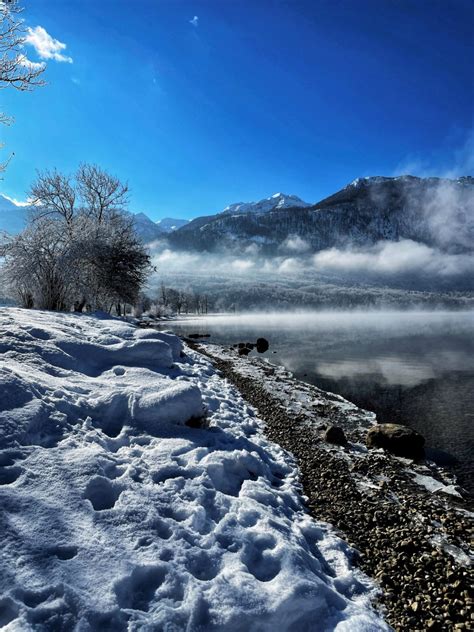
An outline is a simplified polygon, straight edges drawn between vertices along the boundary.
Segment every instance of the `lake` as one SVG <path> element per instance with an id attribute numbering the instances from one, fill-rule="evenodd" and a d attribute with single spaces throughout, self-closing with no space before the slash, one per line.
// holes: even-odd
<path id="1" fill-rule="evenodd" d="M 313 312 L 293 314 L 218 315 L 170 323 L 165 327 L 179 334 L 210 333 L 209 342 L 228 345 L 238 342 L 253 342 L 258 337 L 266 337 L 270 343 L 270 350 L 262 356 L 272 362 L 285 366 L 297 378 L 343 396 L 361 407 L 375 412 L 379 421 L 401 423 L 416 429 L 425 436 L 430 456 L 441 463 L 448 464 L 449 455 L 457 460 L 454 470 L 461 484 L 474 494 L 472 451 L 474 438 L 474 312 Z"/>

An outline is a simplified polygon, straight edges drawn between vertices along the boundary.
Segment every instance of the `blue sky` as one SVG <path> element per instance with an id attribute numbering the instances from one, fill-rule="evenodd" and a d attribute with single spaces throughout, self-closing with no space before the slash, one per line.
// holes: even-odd
<path id="1" fill-rule="evenodd" d="M 473 125 L 474 3 L 470 0 L 315 0 L 311 1 L 229 0 L 186 1 L 176 0 L 24 0 L 26 24 L 33 29 L 39 26 L 66 48 L 38 48 L 38 37 L 24 49 L 30 60 L 38 62 L 45 53 L 60 58 L 48 60 L 47 86 L 27 94 L 5 90 L 0 93 L 0 108 L 15 116 L 14 126 L 0 130 L 6 146 L 2 153 L 16 152 L 0 186 L 2 192 L 23 200 L 37 169 L 56 167 L 67 172 L 74 170 L 80 161 L 95 162 L 130 183 L 131 209 L 157 219 L 164 216 L 191 217 L 214 212 L 233 202 L 261 199 L 279 191 L 296 194 L 308 201 L 318 201 L 357 177 L 368 175 L 473 173 Z"/>

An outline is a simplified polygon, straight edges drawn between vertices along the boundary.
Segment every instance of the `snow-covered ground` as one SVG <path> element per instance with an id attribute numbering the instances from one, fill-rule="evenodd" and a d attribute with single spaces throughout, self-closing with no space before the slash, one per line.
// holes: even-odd
<path id="1" fill-rule="evenodd" d="M 375 589 L 368 579 L 351 565 L 351 550 L 326 524 L 314 522 L 304 510 L 297 468 L 289 455 L 262 435 L 262 423 L 230 384 L 218 375 L 205 358 L 183 347 L 176 336 L 137 328 L 118 320 L 0 308 L 0 627 L 12 631 L 44 630 L 249 631 L 372 631 L 389 629 L 369 606 Z"/>

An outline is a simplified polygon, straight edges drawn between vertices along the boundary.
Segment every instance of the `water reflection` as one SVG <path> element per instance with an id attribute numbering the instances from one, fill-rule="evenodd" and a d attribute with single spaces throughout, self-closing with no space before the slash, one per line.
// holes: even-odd
<path id="1" fill-rule="evenodd" d="M 408 313 L 318 312 L 314 313 L 220 316 L 173 324 L 173 328 L 179 333 L 205 331 L 211 334 L 211 342 L 225 344 L 265 337 L 270 340 L 270 350 L 266 355 L 270 361 L 282 364 L 299 378 L 346 397 L 360 406 L 376 412 L 380 421 L 396 421 L 410 425 L 424 434 L 429 445 L 452 453 L 459 459 L 458 474 L 463 484 L 474 492 L 472 454 L 474 439 L 473 427 L 474 413 L 474 316 L 473 312 L 443 313 L 412 312 Z"/>
<path id="2" fill-rule="evenodd" d="M 315 371 L 321 376 L 335 380 L 346 378 L 354 378 L 364 376 L 370 376 L 379 381 L 391 385 L 415 386 L 435 377 L 435 372 L 432 366 L 405 362 L 402 357 L 392 355 L 388 356 L 369 359 L 344 361 L 323 362 L 316 365 Z"/>

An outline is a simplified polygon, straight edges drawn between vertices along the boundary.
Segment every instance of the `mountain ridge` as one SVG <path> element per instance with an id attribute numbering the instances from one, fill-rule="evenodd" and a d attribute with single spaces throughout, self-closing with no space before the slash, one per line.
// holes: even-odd
<path id="1" fill-rule="evenodd" d="M 226 211 L 213 215 L 198 217 L 168 237 L 169 244 L 176 249 L 189 249 L 201 251 L 245 252 L 250 247 L 257 248 L 264 254 L 277 254 L 285 250 L 285 243 L 295 237 L 304 241 L 306 251 L 317 252 L 328 248 L 353 246 L 363 248 L 384 240 L 393 241 L 407 239 L 454 252 L 467 252 L 474 249 L 474 178 L 467 176 L 455 179 L 441 178 L 421 178 L 414 176 L 389 177 L 376 176 L 355 180 L 335 193 L 312 205 L 269 209 L 264 213 L 252 213 L 247 206 L 245 213 L 230 213 Z"/>

